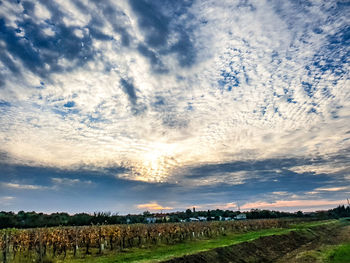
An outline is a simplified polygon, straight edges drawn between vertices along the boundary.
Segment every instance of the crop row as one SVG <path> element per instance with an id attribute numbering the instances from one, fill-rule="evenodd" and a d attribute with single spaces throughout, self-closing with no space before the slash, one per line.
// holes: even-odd
<path id="1" fill-rule="evenodd" d="M 169 244 L 178 243 L 187 240 L 206 238 L 210 238 L 230 232 L 240 232 L 271 228 L 283 228 L 296 221 L 295 220 L 279 219 L 263 219 L 261 220 L 233 221 L 221 222 L 168 223 L 156 224 L 112 225 L 68 227 L 38 228 L 34 229 L 9 229 L 1 231 L 0 246 L 2 250 L 2 262 L 9 262 L 24 254 L 36 255 L 36 259 L 40 261 L 48 256 L 53 257 L 61 256 L 66 257 L 68 252 L 75 257 L 79 251 L 80 255 L 89 254 L 93 251 L 101 255 L 104 250 L 122 250 L 126 248 L 150 246 L 162 243 Z"/>

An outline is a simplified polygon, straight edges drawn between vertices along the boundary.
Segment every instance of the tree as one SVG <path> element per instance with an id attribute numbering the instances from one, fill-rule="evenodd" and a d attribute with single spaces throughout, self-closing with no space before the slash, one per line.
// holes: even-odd
<path id="1" fill-rule="evenodd" d="M 187 217 L 191 217 L 192 216 L 192 212 L 191 209 L 187 209 L 186 211 L 186 215 Z"/>
<path id="2" fill-rule="evenodd" d="M 148 217 L 152 214 L 148 211 L 144 211 L 143 214 L 144 217 Z"/>
<path id="3" fill-rule="evenodd" d="M 303 212 L 302 211 L 298 211 L 297 213 L 297 217 L 303 217 Z"/>

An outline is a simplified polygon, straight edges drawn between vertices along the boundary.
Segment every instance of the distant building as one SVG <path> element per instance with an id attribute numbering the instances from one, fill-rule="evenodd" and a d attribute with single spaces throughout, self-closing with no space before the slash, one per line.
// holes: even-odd
<path id="1" fill-rule="evenodd" d="M 200 221 L 207 221 L 207 217 L 199 216 L 198 219 Z"/>
<path id="2" fill-rule="evenodd" d="M 188 218 L 188 221 L 191 222 L 197 222 L 200 220 L 197 218 Z"/>
<path id="3" fill-rule="evenodd" d="M 158 220 L 154 217 L 148 217 L 147 216 L 146 221 L 148 224 L 152 223 L 156 223 L 156 220 Z"/>
<path id="4" fill-rule="evenodd" d="M 246 220 L 247 219 L 246 214 L 242 213 L 234 217 L 235 220 Z"/>
<path id="5" fill-rule="evenodd" d="M 171 219 L 170 218 L 168 215 L 164 214 L 157 214 L 155 218 L 157 220 L 155 221 L 167 222 Z"/>

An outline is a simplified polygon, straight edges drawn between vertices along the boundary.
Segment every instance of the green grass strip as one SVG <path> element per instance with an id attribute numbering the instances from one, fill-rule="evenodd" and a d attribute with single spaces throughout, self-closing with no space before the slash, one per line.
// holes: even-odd
<path id="1" fill-rule="evenodd" d="M 347 244 L 343 244 L 336 246 L 337 247 L 331 249 L 326 252 L 326 258 L 325 262 L 330 263 L 349 263 L 350 261 L 350 243 L 345 243 Z"/>

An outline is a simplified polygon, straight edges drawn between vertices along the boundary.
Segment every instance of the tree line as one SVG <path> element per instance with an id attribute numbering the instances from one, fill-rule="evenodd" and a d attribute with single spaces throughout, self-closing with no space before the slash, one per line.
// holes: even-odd
<path id="1" fill-rule="evenodd" d="M 0 211 L 0 228 L 32 228 L 41 227 L 64 226 L 77 226 L 110 224 L 147 223 L 147 218 L 154 217 L 157 223 L 170 222 L 180 222 L 187 219 L 195 217 L 203 217 L 210 221 L 219 220 L 222 218 L 233 218 L 242 212 L 238 211 L 226 210 L 215 209 L 217 210 L 198 211 L 188 209 L 182 212 L 165 213 L 159 214 L 146 211 L 141 214 L 118 215 L 118 213 L 104 212 L 96 212 L 92 214 L 84 213 L 79 213 L 72 215 L 65 213 L 57 213 L 47 214 L 43 213 L 18 211 L 19 213 Z M 320 219 L 336 218 L 345 217 L 350 217 L 350 206 L 345 207 L 344 205 L 325 211 L 320 211 L 309 213 L 304 213 L 300 211 L 294 213 L 277 211 L 253 209 L 247 212 L 245 212 L 247 219 L 261 219 L 284 218 L 305 218 L 310 217 Z"/>

